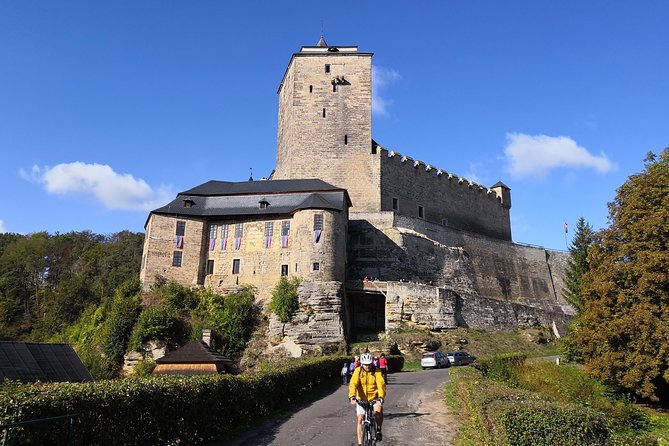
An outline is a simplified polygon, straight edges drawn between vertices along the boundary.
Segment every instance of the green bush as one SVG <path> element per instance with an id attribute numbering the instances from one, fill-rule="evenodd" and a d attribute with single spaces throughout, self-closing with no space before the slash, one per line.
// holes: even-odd
<path id="1" fill-rule="evenodd" d="M 148 360 L 142 360 L 137 363 L 133 369 L 132 374 L 133 377 L 149 377 L 155 368 L 156 366 L 155 362 Z"/>
<path id="2" fill-rule="evenodd" d="M 283 275 L 273 290 L 269 308 L 271 312 L 277 315 L 278 319 L 283 323 L 289 322 L 299 307 L 299 303 L 297 290 L 300 283 L 300 279 L 296 277 L 292 277 L 289 279 Z"/>
<path id="3" fill-rule="evenodd" d="M 519 368 L 524 364 L 526 357 L 525 353 L 509 353 L 505 354 L 493 355 L 477 359 L 477 366 L 482 373 L 488 378 L 509 383 L 513 380 L 517 373 Z"/>
<path id="4" fill-rule="evenodd" d="M 492 402 L 485 410 L 498 439 L 506 444 L 517 446 L 545 446 L 562 445 L 566 446 L 597 445 L 605 445 L 609 436 L 609 432 L 606 418 L 599 412 L 589 408 L 573 404 L 562 405 L 554 402 L 538 401 L 500 400 Z"/>
<path id="5" fill-rule="evenodd" d="M 610 433 L 606 417 L 594 409 L 574 404 L 557 403 L 540 394 L 506 386 L 500 382 L 486 378 L 478 371 L 470 368 L 451 371 L 451 380 L 449 393 L 457 395 L 464 429 L 473 436 L 474 444 L 502 446 L 519 445 L 537 446 L 548 445 L 605 445 Z"/>
<path id="6" fill-rule="evenodd" d="M 140 312 L 140 298 L 139 296 L 140 286 L 138 278 L 134 278 L 123 283 L 117 290 L 112 303 L 109 316 L 105 322 L 102 349 L 103 353 L 118 367 L 121 365 L 128 343 L 132 330 L 136 322 Z"/>
<path id="7" fill-rule="evenodd" d="M 155 289 L 161 297 L 165 306 L 178 312 L 185 312 L 190 311 L 196 308 L 198 304 L 198 297 L 194 291 L 173 281 L 155 286 Z"/>
<path id="8" fill-rule="evenodd" d="M 76 413 L 81 415 L 75 426 L 75 445 L 90 445 L 201 444 L 222 436 L 235 428 L 289 407 L 313 389 L 326 383 L 339 382 L 339 373 L 344 357 L 321 357 L 276 367 L 264 374 L 196 376 L 167 376 L 121 380 L 99 381 L 90 383 L 8 384 L 0 386 L 0 423 L 6 423 Z M 12 429 L 11 436 L 13 444 L 53 444 L 55 439 L 67 439 L 68 425 L 63 423 L 50 425 L 47 429 Z"/>
<path id="9" fill-rule="evenodd" d="M 182 342 L 184 335 L 183 325 L 179 319 L 175 318 L 167 308 L 163 307 L 145 309 L 140 315 L 130 337 L 129 348 L 133 350 L 139 350 L 144 343 L 150 340 L 159 340 L 171 345 Z"/>

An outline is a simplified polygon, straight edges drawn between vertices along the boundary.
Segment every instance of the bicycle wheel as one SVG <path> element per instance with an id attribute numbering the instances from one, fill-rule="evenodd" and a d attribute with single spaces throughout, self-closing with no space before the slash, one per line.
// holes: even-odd
<path id="1" fill-rule="evenodd" d="M 364 423 L 363 426 L 363 436 L 362 440 L 363 442 L 363 446 L 373 446 L 371 432 L 371 427 L 369 423 Z"/>

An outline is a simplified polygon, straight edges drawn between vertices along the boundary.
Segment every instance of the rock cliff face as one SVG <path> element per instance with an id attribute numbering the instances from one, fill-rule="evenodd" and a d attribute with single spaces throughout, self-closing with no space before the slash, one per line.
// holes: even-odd
<path id="1" fill-rule="evenodd" d="M 274 349 L 283 349 L 292 356 L 298 357 L 307 352 L 317 352 L 329 348 L 337 348 L 345 343 L 342 316 L 342 305 L 344 298 L 344 290 L 342 282 L 319 282 L 303 281 L 298 288 L 299 304 L 299 309 L 290 322 L 282 324 L 274 314 L 270 315 L 269 334 L 269 340 Z"/>
<path id="2" fill-rule="evenodd" d="M 350 328 L 356 318 L 349 310 L 346 299 L 356 299 L 370 293 L 385 297 L 385 304 L 374 314 L 383 319 L 386 331 L 396 329 L 405 324 L 441 331 L 457 327 L 465 327 L 496 331 L 506 331 L 537 325 L 551 326 L 559 334 L 564 334 L 574 311 L 562 297 L 563 278 L 569 254 L 477 235 L 416 219 L 399 216 L 392 212 L 352 214 L 348 232 L 347 287 L 338 282 L 305 282 L 299 287 L 300 310 L 290 323 L 282 324 L 273 316 L 270 321 L 270 342 L 295 356 L 345 342 L 344 327 Z M 364 276 L 378 278 L 384 283 L 381 287 L 359 287 Z"/>

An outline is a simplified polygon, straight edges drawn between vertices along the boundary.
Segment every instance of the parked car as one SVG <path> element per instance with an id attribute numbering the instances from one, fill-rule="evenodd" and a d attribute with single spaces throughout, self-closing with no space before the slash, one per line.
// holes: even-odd
<path id="1" fill-rule="evenodd" d="M 475 361 L 476 357 L 464 351 L 460 351 L 456 352 L 450 352 L 446 354 L 446 356 L 452 365 L 466 365 L 471 363 Z"/>
<path id="2" fill-rule="evenodd" d="M 436 368 L 449 367 L 450 363 L 447 357 L 441 352 L 429 352 L 423 354 L 421 360 L 421 365 L 424 370 L 428 368 Z"/>

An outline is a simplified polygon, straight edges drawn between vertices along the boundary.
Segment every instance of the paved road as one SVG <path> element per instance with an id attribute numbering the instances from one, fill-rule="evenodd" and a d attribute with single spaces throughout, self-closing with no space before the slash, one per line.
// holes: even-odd
<path id="1" fill-rule="evenodd" d="M 452 417 L 443 403 L 442 384 L 448 380 L 448 369 L 389 374 L 388 394 L 384 405 L 385 419 L 383 429 L 384 439 L 379 446 L 395 446 L 411 444 L 419 444 L 423 446 L 449 446 L 456 431 Z M 255 432 L 251 432 L 235 440 L 225 440 L 217 445 L 289 446 L 304 445 L 331 446 L 356 445 L 354 407 L 346 401 L 347 387 L 341 386 L 319 400 L 280 420 L 266 423 Z"/>

